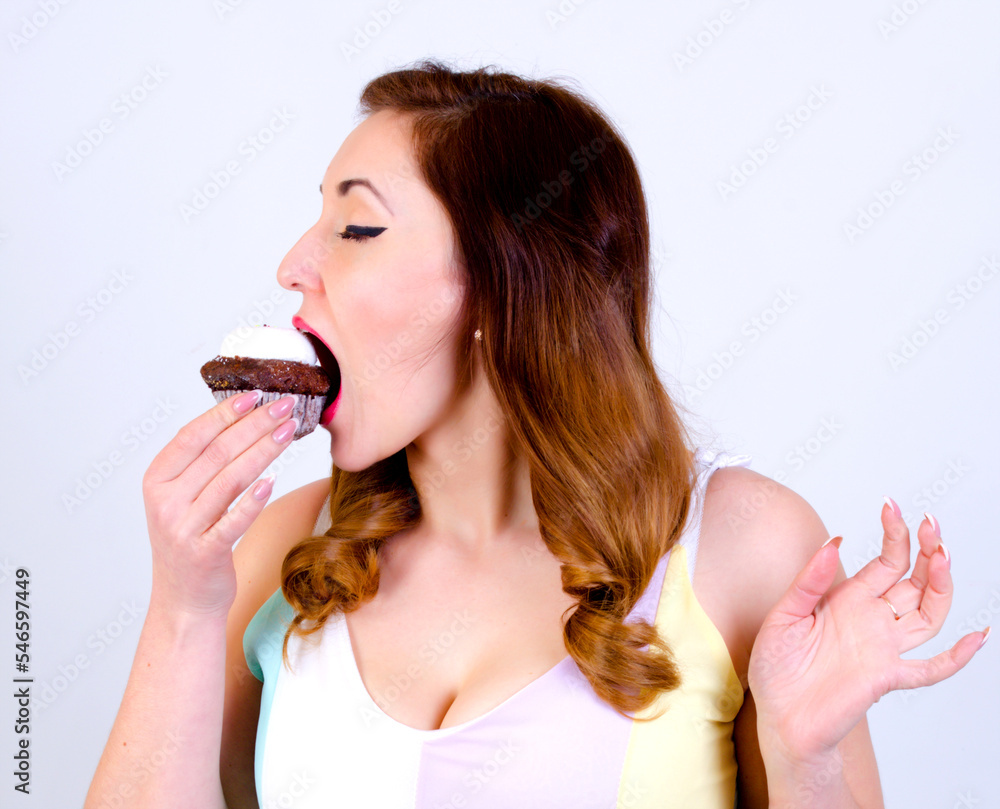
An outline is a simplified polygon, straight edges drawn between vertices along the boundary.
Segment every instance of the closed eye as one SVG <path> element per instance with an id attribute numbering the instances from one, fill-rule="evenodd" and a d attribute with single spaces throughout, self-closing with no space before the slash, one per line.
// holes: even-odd
<path id="1" fill-rule="evenodd" d="M 344 239 L 361 241 L 368 238 L 377 236 L 387 228 L 383 227 L 372 227 L 352 225 L 347 225 L 344 232 L 337 234 Z"/>

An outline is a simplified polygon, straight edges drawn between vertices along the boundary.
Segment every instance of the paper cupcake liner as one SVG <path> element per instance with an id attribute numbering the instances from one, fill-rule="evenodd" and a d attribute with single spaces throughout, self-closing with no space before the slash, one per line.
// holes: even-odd
<path id="1" fill-rule="evenodd" d="M 295 396 L 296 402 L 292 410 L 291 416 L 299 420 L 299 425 L 293 436 L 294 441 L 314 431 L 318 425 L 322 413 L 326 395 L 321 396 L 275 391 L 262 391 L 263 395 L 256 405 L 258 407 L 271 403 L 287 395 Z M 233 396 L 248 392 L 252 389 L 212 390 L 216 402 L 221 402 Z"/>

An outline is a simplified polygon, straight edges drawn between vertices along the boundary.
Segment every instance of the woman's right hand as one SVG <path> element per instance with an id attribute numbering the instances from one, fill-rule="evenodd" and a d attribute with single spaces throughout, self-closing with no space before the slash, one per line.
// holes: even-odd
<path id="1" fill-rule="evenodd" d="M 184 426 L 152 461 L 143 478 L 143 493 L 153 559 L 152 600 L 167 608 L 197 615 L 225 616 L 236 597 L 236 580 L 231 548 L 262 511 L 271 492 L 274 478 L 263 479 L 250 490 L 246 489 L 290 443 L 297 424 L 290 416 L 295 397 L 286 396 L 271 404 L 255 408 L 261 392 L 253 391 L 226 399 Z M 231 510 L 226 511 L 243 490 L 247 492 Z"/>

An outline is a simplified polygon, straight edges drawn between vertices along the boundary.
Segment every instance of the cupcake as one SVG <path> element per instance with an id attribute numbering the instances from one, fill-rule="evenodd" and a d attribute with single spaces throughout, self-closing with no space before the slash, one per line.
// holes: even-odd
<path id="1" fill-rule="evenodd" d="M 243 327 L 231 331 L 224 339 L 218 355 L 200 368 L 201 376 L 212 392 L 217 402 L 257 388 L 264 393 L 257 406 L 265 405 L 290 393 L 297 398 L 291 415 L 300 422 L 292 439 L 296 440 L 312 432 L 318 425 L 332 383 L 320 365 L 313 343 L 300 330 L 265 326 Z"/>

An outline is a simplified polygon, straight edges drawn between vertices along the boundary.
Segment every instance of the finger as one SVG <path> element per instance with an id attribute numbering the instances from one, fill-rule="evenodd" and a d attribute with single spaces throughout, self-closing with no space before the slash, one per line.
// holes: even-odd
<path id="1" fill-rule="evenodd" d="M 291 442 L 293 433 L 298 428 L 298 419 L 292 418 L 285 421 L 271 432 L 263 436 L 216 474 L 194 500 L 187 512 L 185 522 L 186 528 L 197 534 L 205 532 L 221 519 L 238 495 L 246 489 L 257 477 Z"/>
<path id="2" fill-rule="evenodd" d="M 271 475 L 260 480 L 245 493 L 234 506 L 225 513 L 205 534 L 206 541 L 220 543 L 230 548 L 249 528 L 265 507 L 272 492 L 275 476 Z"/>
<path id="3" fill-rule="evenodd" d="M 870 561 L 856 573 L 854 578 L 862 583 L 871 595 L 878 597 L 899 581 L 909 568 L 909 533 L 904 520 L 899 516 L 887 504 L 882 507 L 881 519 L 884 530 L 881 555 Z"/>
<path id="4" fill-rule="evenodd" d="M 252 410 L 262 395 L 261 391 L 256 390 L 243 394 L 227 398 L 181 428 L 174 437 L 152 461 L 146 472 L 146 481 L 161 482 L 173 480 L 183 472 L 204 450 L 223 431 Z"/>
<path id="5" fill-rule="evenodd" d="M 883 594 L 894 606 L 900 615 L 918 609 L 928 583 L 928 565 L 935 555 L 944 556 L 946 561 L 951 561 L 947 549 L 940 540 L 936 530 L 931 526 L 936 524 L 932 516 L 925 514 L 926 520 L 921 523 L 918 529 L 918 537 L 920 548 L 913 570 L 908 578 L 898 582 Z"/>
<path id="6" fill-rule="evenodd" d="M 796 577 L 786 592 L 771 611 L 771 620 L 778 625 L 790 625 L 812 614 L 818 602 L 831 586 L 838 571 L 839 556 L 838 551 L 842 538 L 838 536 L 830 539 L 818 550 Z"/>
<path id="7" fill-rule="evenodd" d="M 949 649 L 926 660 L 900 660 L 896 672 L 895 683 L 889 690 L 917 688 L 935 684 L 953 675 L 967 664 L 982 646 L 985 633 L 977 631 L 964 636 Z"/>
<path id="8" fill-rule="evenodd" d="M 295 396 L 287 395 L 276 401 L 260 407 L 224 431 L 209 443 L 204 450 L 175 480 L 179 494 L 189 501 L 197 498 L 211 481 L 234 460 L 246 451 L 251 445 L 288 420 L 296 400 Z M 264 466 L 251 473 L 244 487 L 260 474 Z M 243 489 L 233 492 L 233 499 Z"/>
<path id="9" fill-rule="evenodd" d="M 924 512 L 925 520 L 919 525 L 917 534 L 919 545 L 919 551 L 910 576 L 915 586 L 922 589 L 927 583 L 927 567 L 931 558 L 941 544 L 939 527 L 933 516 Z"/>
<path id="10" fill-rule="evenodd" d="M 905 632 L 906 646 L 900 650 L 904 652 L 921 645 L 939 632 L 950 608 L 953 596 L 953 584 L 950 572 L 950 565 L 943 552 L 936 552 L 928 564 L 928 584 L 922 591 L 922 597 L 917 608 L 901 616 L 900 623 Z"/>
<path id="11" fill-rule="evenodd" d="M 900 616 L 918 609 L 924 593 L 924 588 L 915 586 L 909 578 L 898 582 L 883 595 L 893 606 Z"/>

